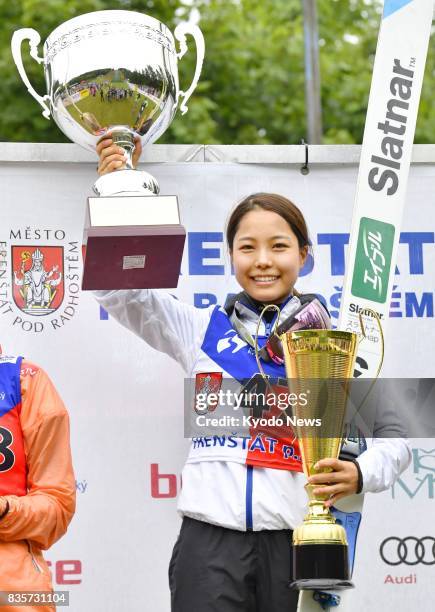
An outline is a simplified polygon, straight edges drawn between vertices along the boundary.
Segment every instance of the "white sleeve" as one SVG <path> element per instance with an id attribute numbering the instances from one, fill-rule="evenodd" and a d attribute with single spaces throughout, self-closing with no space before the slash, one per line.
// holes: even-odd
<path id="1" fill-rule="evenodd" d="M 362 492 L 379 492 L 387 489 L 392 486 L 403 471 L 409 466 L 412 457 L 409 443 L 407 439 L 401 438 L 373 438 L 373 446 L 361 454 L 357 459 L 360 466 L 363 479 L 363 487 Z"/>
<path id="2" fill-rule="evenodd" d="M 208 325 L 213 308 L 199 309 L 179 301 L 170 294 L 154 290 L 120 290 L 116 291 L 97 291 L 93 294 L 102 307 L 107 310 L 113 318 L 147 342 L 150 346 L 169 355 L 181 365 L 187 374 L 191 372 Z"/>
<path id="3" fill-rule="evenodd" d="M 366 404 L 366 408 L 370 410 L 369 406 L 372 405 L 374 410 L 372 446 L 358 457 L 358 462 L 360 466 L 363 479 L 363 487 L 362 492 L 379 492 L 390 488 L 401 474 L 410 464 L 412 457 L 410 446 L 407 437 L 407 429 L 398 411 L 396 402 L 394 381 L 387 379 L 382 379 L 378 388 L 373 394 L 372 401 Z"/>

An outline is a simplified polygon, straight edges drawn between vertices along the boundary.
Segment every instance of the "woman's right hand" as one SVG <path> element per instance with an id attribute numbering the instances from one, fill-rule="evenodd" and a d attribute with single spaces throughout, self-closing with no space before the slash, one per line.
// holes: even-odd
<path id="1" fill-rule="evenodd" d="M 101 140 L 97 144 L 96 150 L 99 157 L 98 172 L 100 176 L 126 167 L 126 159 L 124 149 L 113 143 L 112 137 L 108 134 Z M 135 141 L 135 147 L 132 158 L 133 165 L 135 168 L 142 152 L 142 148 L 140 138 L 136 136 Z"/>

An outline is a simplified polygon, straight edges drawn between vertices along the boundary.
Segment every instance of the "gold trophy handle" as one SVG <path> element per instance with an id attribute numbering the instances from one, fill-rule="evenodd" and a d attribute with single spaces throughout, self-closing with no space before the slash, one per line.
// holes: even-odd
<path id="1" fill-rule="evenodd" d="M 367 392 L 363 398 L 356 412 L 359 412 L 369 396 L 378 378 L 383 364 L 384 358 L 384 346 L 385 348 L 384 336 L 380 319 L 379 315 L 373 310 L 368 308 L 364 308 L 365 312 L 370 313 L 376 319 L 380 333 L 381 340 L 382 344 L 381 356 L 377 371 L 375 376 Z M 365 331 L 361 313 L 359 313 L 359 321 L 361 329 L 361 336 L 359 339 L 359 344 L 366 339 L 366 333 Z"/>
<path id="2" fill-rule="evenodd" d="M 379 376 L 383 364 L 384 358 L 384 350 L 385 346 L 383 330 L 381 324 L 379 315 L 373 310 L 369 308 L 364 308 L 365 312 L 369 313 L 375 318 L 378 325 L 379 330 L 382 344 L 381 357 L 376 374 L 375 381 Z M 366 335 L 363 322 L 361 313 L 359 313 L 359 321 L 361 329 L 361 336 L 359 339 L 359 344 L 366 339 Z"/>

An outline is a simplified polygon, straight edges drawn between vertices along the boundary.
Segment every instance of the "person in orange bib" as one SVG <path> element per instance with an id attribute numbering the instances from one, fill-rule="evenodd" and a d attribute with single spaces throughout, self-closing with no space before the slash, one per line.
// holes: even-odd
<path id="1" fill-rule="evenodd" d="M 52 588 L 50 572 L 42 554 L 65 533 L 75 511 L 75 478 L 73 472 L 70 445 L 69 417 L 66 408 L 47 374 L 35 364 L 20 357 L 10 357 L 0 356 L 0 611 L 5 612 L 47 612 L 56 610 L 52 603 L 18 605 L 11 601 L 11 593 L 41 592 L 45 594 L 42 601 L 49 601 Z"/>

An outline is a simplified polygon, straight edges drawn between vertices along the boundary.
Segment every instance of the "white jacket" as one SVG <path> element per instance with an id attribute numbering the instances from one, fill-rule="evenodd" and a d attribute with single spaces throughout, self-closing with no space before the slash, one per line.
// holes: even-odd
<path id="1" fill-rule="evenodd" d="M 251 466 L 246 466 L 240 447 L 232 454 L 234 444 L 227 444 L 224 453 L 221 444 L 213 444 L 209 439 L 203 453 L 198 451 L 198 444 L 193 445 L 182 474 L 183 485 L 178 502 L 179 514 L 236 530 L 292 529 L 302 522 L 307 508 L 307 499 L 304 487 L 306 479 L 302 472 Z M 200 372 L 222 372 L 223 377 L 250 378 L 253 367 L 246 365 L 254 359 L 252 351 L 227 322 L 228 318 L 224 310 L 217 306 L 204 309 L 199 309 L 179 301 L 169 294 L 152 290 L 132 290 L 128 291 L 101 291 L 93 293 L 101 305 L 119 322 L 143 339 L 152 347 L 167 354 L 180 364 L 188 377 L 193 378 Z M 411 454 L 407 440 L 374 438 L 373 445 L 358 458 L 364 481 L 363 492 L 378 492 L 390 487 L 411 461 Z M 255 335 L 257 314 L 244 307 L 239 314 L 250 333 Z M 267 335 L 268 331 L 263 325 L 261 335 Z"/>

